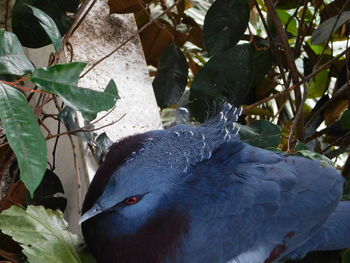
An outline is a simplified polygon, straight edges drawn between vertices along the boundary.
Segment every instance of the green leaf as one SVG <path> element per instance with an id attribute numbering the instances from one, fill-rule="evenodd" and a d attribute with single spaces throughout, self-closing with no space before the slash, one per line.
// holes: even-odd
<path id="1" fill-rule="evenodd" d="M 82 238 L 77 235 L 73 234 L 68 231 L 68 224 L 63 217 L 63 213 L 59 210 L 54 211 L 50 209 L 45 209 L 41 206 L 28 206 L 26 210 L 17 206 L 13 206 L 8 209 L 3 211 L 0 215 L 0 228 L 3 233 L 10 236 L 19 243 L 22 248 L 30 263 L 45 263 L 49 262 L 62 263 L 77 263 L 94 262 L 91 256 L 86 258 L 86 255 L 82 255 L 77 252 L 77 248 L 83 243 Z"/>
<path id="2" fill-rule="evenodd" d="M 99 112 L 108 110 L 114 106 L 119 98 L 115 82 L 112 79 L 107 86 L 106 90 L 103 92 L 99 92 L 94 90 L 83 88 L 79 88 L 78 85 L 79 76 L 86 65 L 85 63 L 77 62 L 56 65 L 48 68 L 39 68 L 31 75 L 31 81 L 38 85 L 43 90 L 54 93 L 60 96 L 67 105 L 72 108 L 83 113 L 91 114 L 95 114 Z"/>
<path id="3" fill-rule="evenodd" d="M 308 150 L 301 150 L 297 151 L 297 154 L 302 156 L 305 157 L 310 158 L 308 159 L 316 160 L 320 161 L 320 162 L 322 166 L 335 168 L 335 166 L 333 162 L 328 158 L 325 156 L 315 152 Z"/>
<path id="4" fill-rule="evenodd" d="M 257 147 L 262 148 L 276 148 L 279 146 L 282 135 L 280 127 L 272 123 L 265 120 L 257 120 L 246 126 L 236 124 L 240 128 L 239 132 L 241 139 L 245 142 Z"/>
<path id="5" fill-rule="evenodd" d="M 334 32 L 339 29 L 342 25 L 350 19 L 350 11 L 345 11 L 347 12 L 343 12 L 339 17 L 338 15 L 328 19 L 319 25 L 319 27 L 313 32 L 312 37 L 312 41 L 311 39 L 312 44 L 317 45 L 322 43 L 328 39 L 329 39 L 333 32 Z"/>
<path id="6" fill-rule="evenodd" d="M 324 92 L 328 85 L 328 78 L 329 70 L 325 70 L 320 72 L 315 76 L 310 84 L 308 95 L 308 98 L 317 98 L 321 97 L 324 93 Z"/>
<path id="7" fill-rule="evenodd" d="M 96 157 L 99 162 L 102 162 L 103 158 L 105 154 L 113 143 L 106 133 L 105 132 L 101 134 L 96 138 L 96 149 L 95 153 Z"/>
<path id="8" fill-rule="evenodd" d="M 64 9 L 66 5 L 61 2 L 63 1 L 41 0 L 16 0 L 13 10 L 12 19 L 12 25 L 13 31 L 17 36 L 21 42 L 23 46 L 34 48 L 39 48 L 50 44 L 51 41 L 48 35 L 40 24 L 38 20 L 34 15 L 32 9 L 27 5 L 33 6 L 39 9 L 52 18 L 59 30 L 61 35 L 63 35 L 67 32 L 71 25 L 73 20 L 67 16 L 66 11 L 69 11 Z"/>
<path id="9" fill-rule="evenodd" d="M 4 30 L 0 30 L 0 74 L 10 74 L 17 75 L 21 76 L 34 71 L 35 69 L 33 65 L 30 61 L 25 55 L 22 47 L 16 35 L 12 33 L 8 32 Z"/>
<path id="10" fill-rule="evenodd" d="M 342 129 L 350 129 L 350 109 L 349 109 L 345 111 L 344 111 L 340 119 L 340 125 Z"/>
<path id="11" fill-rule="evenodd" d="M 244 33 L 248 25 L 250 9 L 247 1 L 227 0 L 216 0 L 209 9 L 205 17 L 203 29 L 204 39 L 204 44 L 209 54 L 214 55 L 220 54 L 224 51 L 236 45 Z"/>
<path id="12" fill-rule="evenodd" d="M 293 35 L 296 36 L 298 35 L 298 31 L 296 19 L 291 17 L 291 16 L 287 11 L 276 9 L 277 14 L 283 25 L 287 25 L 287 31 Z M 288 22 L 288 26 L 287 24 Z"/>
<path id="13" fill-rule="evenodd" d="M 68 131 L 72 132 L 77 130 L 81 128 L 78 123 L 76 117 L 76 111 L 70 107 L 66 106 L 58 115 L 58 120 L 62 122 L 64 124 Z M 73 134 L 79 137 L 84 141 L 89 142 L 87 143 L 92 143 L 97 134 L 96 134 L 92 132 L 76 132 Z M 91 124 L 91 128 L 94 128 Z"/>
<path id="14" fill-rule="evenodd" d="M 184 55 L 181 51 L 175 44 L 171 44 L 164 53 L 161 58 L 158 68 L 157 74 L 153 82 L 153 87 L 156 99 L 159 107 L 164 108 L 176 104 L 182 95 L 185 89 L 187 82 L 188 68 L 186 59 Z"/>
<path id="15" fill-rule="evenodd" d="M 47 156 L 46 143 L 38 124 L 37 119 L 23 94 L 13 87 L 0 83 L 0 117 L 9 143 L 16 155 L 20 170 L 20 177 L 30 192 L 32 194 L 40 183 L 45 173 L 47 165 Z"/>
<path id="16" fill-rule="evenodd" d="M 252 59 L 251 49 L 249 45 L 237 45 L 220 55 L 212 57 L 198 73 L 195 77 L 190 91 L 191 111 L 195 118 L 200 121 L 205 120 L 208 115 L 206 111 L 211 111 L 215 106 L 215 102 L 224 100 L 236 106 L 240 106 L 244 101 L 248 94 L 253 82 L 254 74 L 254 63 Z"/>
<path id="17" fill-rule="evenodd" d="M 29 5 L 26 6 L 28 6 L 33 10 L 33 14 L 39 19 L 41 25 L 51 40 L 54 46 L 56 52 L 59 52 L 62 47 L 61 35 L 55 23 L 50 16 L 49 16 L 44 12 L 37 8 Z"/>

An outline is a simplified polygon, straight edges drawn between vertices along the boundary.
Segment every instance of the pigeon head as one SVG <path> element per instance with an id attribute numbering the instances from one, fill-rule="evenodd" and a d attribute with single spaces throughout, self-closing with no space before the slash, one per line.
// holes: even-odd
<path id="1" fill-rule="evenodd" d="M 241 110 L 233 108 L 227 104 L 217 117 L 209 121 L 205 125 L 194 127 L 187 125 L 178 125 L 166 130 L 152 131 L 128 137 L 112 145 L 103 163 L 99 168 L 90 186 L 83 205 L 83 213 L 81 220 L 83 233 L 89 247 L 99 261 L 118 262 L 147 262 L 139 258 L 147 256 L 149 262 L 158 262 L 174 254 L 175 249 L 179 247 L 180 240 L 188 230 L 189 220 L 186 210 L 186 203 L 179 201 L 186 190 L 186 183 L 191 176 L 191 168 L 198 163 L 211 158 L 213 151 L 226 141 L 237 140 L 236 130 L 233 124 Z M 112 257 L 118 260 L 112 261 Z"/>

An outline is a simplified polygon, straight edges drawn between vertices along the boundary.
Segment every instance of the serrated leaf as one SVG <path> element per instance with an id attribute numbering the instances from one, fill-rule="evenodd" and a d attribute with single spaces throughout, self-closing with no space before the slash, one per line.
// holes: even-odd
<path id="1" fill-rule="evenodd" d="M 0 74 L 11 74 L 20 76 L 29 73 L 33 72 L 35 69 L 33 65 L 30 61 L 25 55 L 22 47 L 16 35 L 12 33 L 0 29 Z"/>
<path id="2" fill-rule="evenodd" d="M 185 89 L 187 82 L 188 69 L 187 62 L 185 57 L 181 51 L 175 44 L 171 44 L 164 53 L 161 58 L 156 77 L 152 83 L 158 106 L 164 108 L 176 104 L 182 95 Z"/>
<path id="3" fill-rule="evenodd" d="M 342 129 L 350 129 L 350 110 L 348 109 L 349 110 L 344 111 L 340 119 L 340 125 Z"/>
<path id="4" fill-rule="evenodd" d="M 54 93 L 60 96 L 67 105 L 72 108 L 83 113 L 94 114 L 99 113 L 97 112 L 108 110 L 114 106 L 119 98 L 118 94 L 116 90 L 116 85 L 112 79 L 107 86 L 106 91 L 102 92 L 84 88 L 79 88 L 78 85 L 79 76 L 86 65 L 85 63 L 77 62 L 56 65 L 48 68 L 39 68 L 33 73 L 30 79 L 43 90 Z"/>
<path id="5" fill-rule="evenodd" d="M 313 45 L 317 45 L 322 43 L 328 39 L 332 34 L 334 32 L 339 29 L 342 25 L 350 19 L 350 11 L 345 11 L 347 12 L 343 12 L 339 17 L 338 15 L 328 19 L 319 25 L 319 27 L 313 32 L 311 41 Z"/>
<path id="6" fill-rule="evenodd" d="M 64 220 L 62 212 L 58 210 L 54 211 L 50 209 L 45 209 L 41 206 L 28 206 L 26 210 L 17 206 L 12 206 L 12 207 L 4 211 L 0 214 L 0 228 L 3 233 L 12 237 L 15 241 L 19 242 L 30 263 L 45 263 L 49 262 L 64 263 L 84 263 L 88 261 L 83 261 L 76 249 L 82 244 L 82 238 L 68 231 L 68 223 Z M 90 262 L 93 262 L 90 256 Z"/>
<path id="7" fill-rule="evenodd" d="M 71 9 L 75 5 L 77 4 L 77 0 L 71 1 L 71 4 L 64 3 L 63 1 L 41 0 L 16 0 L 13 10 L 12 19 L 12 25 L 13 31 L 17 36 L 21 42 L 23 46 L 34 48 L 39 48 L 47 45 L 51 43 L 50 39 L 40 24 L 37 18 L 33 15 L 33 11 L 27 6 L 29 5 L 38 8 L 52 18 L 55 23 L 60 31 L 61 35 L 64 35 L 70 27 L 73 20 L 67 16 L 65 8 Z M 65 0 L 66 3 L 69 0 Z"/>
<path id="8" fill-rule="evenodd" d="M 40 183 L 45 173 L 47 165 L 47 154 L 46 143 L 38 124 L 37 119 L 23 94 L 13 87 L 0 83 L 0 118 L 9 143 L 16 155 L 20 170 L 20 177 L 30 192 L 32 194 Z"/>
<path id="9" fill-rule="evenodd" d="M 243 141 L 257 147 L 262 148 L 276 148 L 279 146 L 282 135 L 280 127 L 272 123 L 265 120 L 257 120 L 246 126 L 239 125 L 240 130 L 239 131 L 240 136 Z"/>
<path id="10" fill-rule="evenodd" d="M 310 159 L 315 160 L 321 161 L 320 162 L 322 166 L 335 168 L 335 166 L 333 162 L 330 159 L 323 155 L 309 150 L 300 150 L 296 152 L 298 153 L 296 154 L 306 157 Z"/>
<path id="11" fill-rule="evenodd" d="M 209 9 L 205 17 L 203 29 L 204 39 L 204 44 L 209 54 L 214 55 L 220 54 L 224 51 L 236 45 L 244 33 L 248 25 L 249 19 L 249 6 L 246 1 L 228 0 L 216 0 Z"/>
<path id="12" fill-rule="evenodd" d="M 197 74 L 194 79 L 190 90 L 191 112 L 197 120 L 201 121 L 205 120 L 208 115 L 206 111 L 211 111 L 214 103 L 217 101 L 226 101 L 236 106 L 242 105 L 252 86 L 254 75 L 254 63 L 252 57 L 251 50 L 249 45 L 237 45 L 220 55 L 212 57 Z"/>
<path id="13" fill-rule="evenodd" d="M 52 42 L 56 52 L 59 52 L 62 47 L 61 35 L 58 29 L 58 28 L 52 18 L 46 14 L 46 13 L 35 7 L 27 4 L 27 6 L 31 8 L 33 12 L 33 13 L 39 20 L 40 24 L 43 28 L 51 40 Z"/>

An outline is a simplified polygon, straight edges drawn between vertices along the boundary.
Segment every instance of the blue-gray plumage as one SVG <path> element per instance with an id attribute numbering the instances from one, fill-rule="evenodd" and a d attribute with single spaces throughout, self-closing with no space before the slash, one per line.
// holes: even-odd
<path id="1" fill-rule="evenodd" d="M 92 181 L 83 206 L 83 214 L 81 219 L 83 233 L 88 246 L 99 262 L 132 263 L 227 263 L 231 262 L 250 263 L 266 263 L 277 262 L 284 258 L 298 258 L 313 250 L 330 250 L 350 247 L 350 203 L 339 201 L 342 195 L 343 179 L 335 169 L 322 167 L 319 162 L 299 157 L 280 154 L 250 146 L 240 140 L 234 123 L 238 117 L 240 111 L 226 104 L 218 115 L 201 126 L 179 125 L 166 130 L 148 132 L 127 138 L 113 145 Z"/>

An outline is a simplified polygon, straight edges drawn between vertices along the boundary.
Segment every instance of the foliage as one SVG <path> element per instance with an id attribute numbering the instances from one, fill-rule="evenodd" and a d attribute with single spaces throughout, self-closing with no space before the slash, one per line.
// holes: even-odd
<path id="1" fill-rule="evenodd" d="M 155 76 L 153 86 L 158 104 L 163 114 L 172 112 L 172 121 L 176 123 L 182 122 L 204 121 L 215 112 L 223 100 L 243 108 L 243 116 L 239 119 L 240 135 L 243 140 L 255 146 L 319 160 L 323 165 L 332 166 L 334 161 L 345 177 L 350 175 L 350 162 L 347 154 L 350 149 L 349 79 L 348 42 L 350 2 L 341 0 L 328 1 L 216 0 L 197 1 L 183 0 L 108 0 L 111 13 L 134 13 L 146 60 L 150 67 L 151 76 Z M 0 201 L 0 211 L 12 207 L 0 214 L 0 227 L 5 234 L 10 234 L 22 247 L 29 261 L 40 262 L 39 256 L 43 256 L 59 243 L 53 239 L 46 243 L 41 241 L 44 235 L 30 236 L 15 232 L 18 220 L 24 222 L 23 226 L 38 230 L 44 225 L 67 240 L 71 261 L 66 258 L 65 262 L 81 262 L 75 248 L 79 239 L 68 233 L 60 213 L 38 207 L 27 206 L 27 210 L 12 206 L 14 202 L 25 206 L 31 204 L 63 209 L 65 204 L 61 198 L 52 199 L 54 194 L 64 192 L 56 174 L 47 169 L 46 139 L 59 138 L 62 134 L 48 134 L 45 138 L 39 128 L 45 128 L 42 121 L 47 117 L 62 122 L 66 127 L 69 135 L 75 135 L 93 146 L 97 159 L 101 161 L 111 142 L 105 133 L 96 137 L 91 123 L 99 112 L 111 109 L 119 98 L 116 83 L 112 79 L 103 92 L 78 87 L 78 81 L 86 65 L 84 61 L 58 64 L 60 55 L 75 25 L 72 19 L 83 20 L 85 14 L 78 15 L 88 1 L 16 0 L 11 13 L 12 21 L 5 21 L 7 30 L 0 30 L 0 115 L 3 131 L 0 138 L 0 181 L 5 173 L 13 183 Z M 52 43 L 55 50 L 47 67 L 36 68 L 25 55 L 22 46 L 34 48 L 42 47 Z M 12 255 L 21 256 L 16 243 L 7 236 L 0 233 L 0 258 L 14 261 Z M 47 115 L 42 109 L 50 99 L 56 101 L 57 113 Z M 82 127 L 75 121 L 77 112 L 81 113 L 87 126 Z M 349 262 L 349 252 L 344 254 L 343 262 Z M 347 186 L 344 198 L 350 196 Z M 190 112 L 189 116 L 181 116 L 182 112 Z M 57 263 L 62 255 L 54 255 Z M 29 248 L 28 243 L 39 245 Z M 33 224 L 34 215 L 39 220 Z M 13 247 L 1 247 L 6 243 Z M 64 104 L 57 103 L 59 97 Z"/>
<path id="2" fill-rule="evenodd" d="M 50 262 L 64 263 L 68 262 L 75 263 L 81 263 L 94 262 L 94 260 L 83 251 L 78 253 L 77 248 L 83 244 L 82 239 L 78 236 L 73 234 L 68 231 L 68 224 L 63 217 L 63 213 L 59 210 L 54 211 L 50 209 L 45 209 L 41 206 L 28 206 L 26 210 L 17 206 L 13 206 L 0 214 L 0 228 L 4 234 L 11 235 L 15 241 L 19 242 L 23 249 L 23 253 L 27 256 L 29 262 L 43 263 Z"/>

